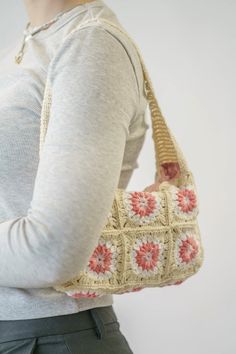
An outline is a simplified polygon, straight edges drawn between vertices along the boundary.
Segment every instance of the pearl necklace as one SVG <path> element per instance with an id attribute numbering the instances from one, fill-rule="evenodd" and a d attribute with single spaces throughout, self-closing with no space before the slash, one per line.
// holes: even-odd
<path id="1" fill-rule="evenodd" d="M 45 23 L 42 25 L 33 27 L 32 30 L 29 30 L 30 22 L 27 22 L 25 29 L 23 31 L 23 39 L 21 47 L 19 51 L 15 57 L 15 62 L 16 64 L 20 64 L 22 60 L 24 53 L 24 49 L 27 42 L 30 39 L 37 33 L 48 28 L 54 23 L 61 17 L 68 12 L 77 7 L 88 2 L 91 2 L 91 0 L 81 0 L 77 5 L 65 11 L 62 11 L 60 12 L 54 17 L 49 21 Z"/>

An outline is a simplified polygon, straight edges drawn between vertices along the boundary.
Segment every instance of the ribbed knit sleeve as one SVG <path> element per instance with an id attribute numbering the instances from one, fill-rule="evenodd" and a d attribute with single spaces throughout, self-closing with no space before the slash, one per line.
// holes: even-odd
<path id="1" fill-rule="evenodd" d="M 83 270 L 97 243 L 107 219 L 119 180 L 125 146 L 130 124 L 136 113 L 139 102 L 139 91 L 134 68 L 126 50 L 119 40 L 100 26 L 75 31 L 67 37 L 57 50 L 48 68 L 48 76 L 52 91 L 52 103 L 47 133 L 37 171 L 32 199 L 27 214 L 0 223 L 0 286 L 11 287 L 34 288 L 49 287 L 70 279 Z"/>

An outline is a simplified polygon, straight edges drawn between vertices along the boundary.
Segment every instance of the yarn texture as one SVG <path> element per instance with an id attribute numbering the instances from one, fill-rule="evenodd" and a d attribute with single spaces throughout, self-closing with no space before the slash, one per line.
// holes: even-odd
<path id="1" fill-rule="evenodd" d="M 193 175 L 174 136 L 170 130 L 159 108 L 151 81 L 137 45 L 132 41 L 139 54 L 143 70 L 146 96 L 148 100 L 152 123 L 157 175 L 161 175 L 165 164 L 172 163 L 179 166 L 180 173 L 176 179 L 174 184 L 167 181 L 161 183 L 158 191 L 149 192 L 139 191 L 127 191 L 120 188 L 116 190 L 113 203 L 97 245 L 88 261 L 84 270 L 78 273 L 76 277 L 54 287 L 56 291 L 64 292 L 69 296 L 76 298 L 85 297 L 99 297 L 105 294 L 120 294 L 139 291 L 147 287 L 160 287 L 172 285 L 178 285 L 198 272 L 204 261 L 204 251 L 197 219 L 199 211 L 199 204 L 196 186 Z M 42 151 L 44 141 L 50 116 L 50 110 L 53 94 L 48 80 L 45 89 L 41 119 L 40 144 L 40 151 Z M 107 20 L 99 18 L 85 21 L 70 32 L 77 31 L 85 27 L 94 25 L 103 26 L 108 29 L 112 26 L 126 34 L 131 39 L 122 28 Z"/>

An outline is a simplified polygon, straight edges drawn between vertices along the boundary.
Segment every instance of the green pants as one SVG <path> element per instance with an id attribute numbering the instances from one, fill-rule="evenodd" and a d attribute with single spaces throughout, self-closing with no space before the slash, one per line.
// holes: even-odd
<path id="1" fill-rule="evenodd" d="M 134 354 L 121 330 L 117 317 L 112 306 L 100 307 L 91 309 L 73 314 L 58 316 L 35 319 L 6 321 L 0 321 L 0 353 L 3 354 L 60 354 Z"/>

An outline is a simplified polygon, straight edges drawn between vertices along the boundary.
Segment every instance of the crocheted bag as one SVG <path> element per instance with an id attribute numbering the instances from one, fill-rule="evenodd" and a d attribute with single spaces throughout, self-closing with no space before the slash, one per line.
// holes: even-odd
<path id="1" fill-rule="evenodd" d="M 88 261 L 86 268 L 75 277 L 62 284 L 58 284 L 54 287 L 57 291 L 65 293 L 69 296 L 77 298 L 84 297 L 99 297 L 106 294 L 120 294 L 137 291 L 149 287 L 160 287 L 180 284 L 188 278 L 197 273 L 203 262 L 204 252 L 197 220 L 198 211 L 198 202 L 195 181 L 181 150 L 163 117 L 154 94 L 152 84 L 137 46 L 133 42 L 139 55 L 141 62 L 144 76 L 145 92 L 149 105 L 149 109 L 151 114 L 156 165 L 156 176 L 163 177 L 163 182 L 159 184 L 159 189 L 151 192 L 143 191 L 128 191 L 118 188 L 115 192 L 113 203 L 97 245 Z M 50 113 L 51 91 L 48 81 L 46 81 L 44 97 L 42 106 L 40 132 L 40 153 L 44 141 Z M 89 19 L 72 30 L 96 23 L 106 23 L 125 33 L 132 40 L 126 32 L 120 27 L 105 19 Z M 167 181 L 168 169 L 171 165 L 178 168 L 178 172 L 171 181 Z"/>

